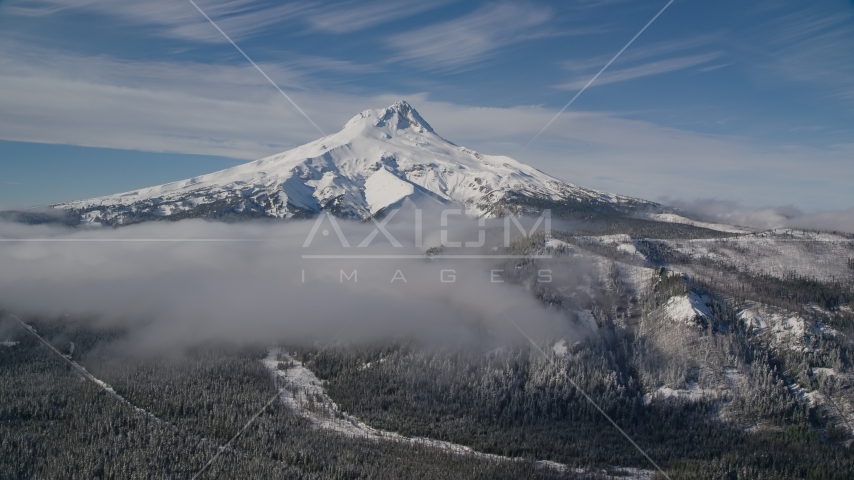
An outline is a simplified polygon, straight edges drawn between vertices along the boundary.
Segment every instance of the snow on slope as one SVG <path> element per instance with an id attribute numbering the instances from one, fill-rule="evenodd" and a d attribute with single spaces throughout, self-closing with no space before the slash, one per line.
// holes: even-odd
<path id="1" fill-rule="evenodd" d="M 845 261 L 854 249 L 854 240 L 841 235 L 790 229 L 779 229 L 734 237 L 715 239 L 671 240 L 661 240 L 661 242 L 679 252 L 696 259 L 704 259 L 723 263 L 746 272 L 783 278 L 792 273 L 805 277 L 826 281 L 830 280 L 852 278 L 852 273 Z"/>
<path id="2" fill-rule="evenodd" d="M 401 442 L 421 447 L 438 449 L 460 455 L 468 455 L 498 461 L 527 461 L 518 457 L 508 457 L 480 452 L 463 445 L 421 437 L 406 437 L 397 433 L 376 429 L 343 412 L 339 408 L 323 389 L 322 383 L 313 372 L 278 347 L 269 348 L 267 356 L 261 361 L 275 380 L 282 401 L 293 412 L 309 420 L 317 427 L 351 437 Z M 612 467 L 612 478 L 651 480 L 653 472 L 648 470 L 624 467 Z M 569 469 L 567 465 L 550 461 L 535 461 L 534 465 L 539 468 L 546 468 L 563 472 Z M 588 469 L 575 468 L 573 472 L 584 477 L 589 475 L 598 478 L 606 471 L 594 468 Z M 288 368 L 278 369 L 279 362 L 286 364 Z"/>
<path id="3" fill-rule="evenodd" d="M 54 205 L 81 213 L 85 221 L 119 224 L 151 218 L 171 216 L 209 209 L 239 213 L 250 211 L 266 216 L 285 218 L 310 212 L 329 211 L 341 216 L 364 219 L 405 197 L 420 194 L 442 201 L 460 204 L 478 215 L 490 215 L 492 207 L 510 193 L 554 201 L 584 201 L 620 207 L 654 204 L 628 197 L 604 193 L 565 183 L 506 156 L 484 155 L 454 144 L 437 135 L 429 124 L 406 102 L 398 102 L 387 108 L 364 111 L 351 119 L 341 131 L 283 153 L 217 172 L 180 181 L 119 194 Z"/>
<path id="4" fill-rule="evenodd" d="M 294 412 L 312 421 L 317 427 L 333 431 L 348 436 L 366 438 L 394 440 L 447 450 L 462 454 L 475 454 L 497 459 L 505 458 L 495 455 L 483 454 L 461 445 L 418 437 L 405 437 L 396 433 L 375 429 L 353 417 L 342 412 L 339 408 L 325 392 L 319 379 L 308 368 L 279 348 L 270 348 L 266 358 L 262 361 L 264 365 L 273 376 L 282 392 L 280 398 Z M 288 368 L 278 369 L 279 361 L 286 364 Z"/>
<path id="5" fill-rule="evenodd" d="M 365 182 L 365 199 L 372 215 L 380 210 L 416 192 L 413 184 L 401 180 L 384 168 L 380 168 L 377 172 L 370 176 Z"/>
<path id="6" fill-rule="evenodd" d="M 842 334 L 816 318 L 806 318 L 800 314 L 766 306 L 752 301 L 747 301 L 738 313 L 738 318 L 746 324 L 751 330 L 753 335 L 761 337 L 767 340 L 769 344 L 777 348 L 788 349 L 807 352 L 816 350 L 817 339 L 824 337 L 834 337 Z"/>
<path id="7" fill-rule="evenodd" d="M 711 319 L 712 315 L 706 304 L 708 298 L 705 296 L 702 297 L 693 292 L 686 295 L 677 296 L 670 298 L 664 307 L 669 318 L 676 322 L 688 325 L 697 325 L 698 321 L 707 320 Z"/>
<path id="8" fill-rule="evenodd" d="M 705 397 L 715 397 L 720 395 L 721 390 L 717 389 L 705 389 L 698 386 L 696 382 L 688 382 L 687 388 L 681 389 L 675 389 L 664 386 L 660 387 L 653 393 L 644 394 L 643 401 L 646 406 L 656 399 L 677 399 L 691 401 L 697 401 L 701 400 Z"/>
<path id="9" fill-rule="evenodd" d="M 311 370 L 279 348 L 271 348 L 262 363 L 274 377 L 278 387 L 282 392 L 280 398 L 294 412 L 312 421 L 317 427 L 333 431 L 346 436 L 377 439 L 383 439 L 408 443 L 427 447 L 443 449 L 454 453 L 475 455 L 487 458 L 510 460 L 506 457 L 478 452 L 466 446 L 420 437 L 406 437 L 396 433 L 376 429 L 343 412 L 339 408 L 325 392 L 320 381 Z M 280 361 L 289 367 L 279 370 L 278 365 Z"/>
<path id="10" fill-rule="evenodd" d="M 550 248 L 556 250 L 571 249 L 571 245 L 568 243 L 558 239 L 550 238 L 545 243 L 544 248 L 548 249 Z"/>
<path id="11" fill-rule="evenodd" d="M 638 250 L 634 243 L 635 240 L 628 234 L 612 234 L 608 235 L 577 237 L 582 241 L 589 244 L 606 246 L 615 248 L 618 251 L 632 256 L 642 261 L 647 261 L 646 257 Z"/>
<path id="12" fill-rule="evenodd" d="M 649 218 L 656 221 L 671 223 L 678 223 L 729 233 L 750 233 L 756 230 L 748 228 L 716 223 L 712 223 L 692 220 L 688 218 L 672 213 L 655 213 L 653 214 L 649 214 Z"/>

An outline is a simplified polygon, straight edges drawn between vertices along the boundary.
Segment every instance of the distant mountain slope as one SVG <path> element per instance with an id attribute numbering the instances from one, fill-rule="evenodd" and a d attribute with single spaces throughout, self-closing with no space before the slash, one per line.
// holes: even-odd
<path id="1" fill-rule="evenodd" d="M 555 205 L 566 211 L 588 210 L 621 215 L 643 208 L 655 208 L 657 204 L 629 197 L 601 192 L 566 183 L 506 156 L 483 155 L 445 140 L 406 102 L 400 101 L 384 109 L 364 111 L 350 120 L 341 131 L 283 153 L 217 172 L 181 181 L 108 196 L 59 204 L 53 206 L 80 215 L 83 222 L 117 225 L 156 219 L 209 218 L 232 219 L 262 217 L 287 218 L 308 216 L 325 211 L 344 218 L 365 219 L 405 199 L 461 205 L 479 216 L 496 216 L 505 211 L 537 210 Z"/>

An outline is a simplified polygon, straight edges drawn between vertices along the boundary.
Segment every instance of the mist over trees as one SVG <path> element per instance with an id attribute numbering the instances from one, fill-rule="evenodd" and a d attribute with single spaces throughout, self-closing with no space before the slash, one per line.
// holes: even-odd
<path id="1" fill-rule="evenodd" d="M 697 255 L 678 230 L 642 224 L 636 228 L 651 236 L 611 235 L 589 229 L 529 235 L 500 252 L 524 258 L 498 259 L 478 266 L 483 272 L 500 271 L 501 295 L 487 296 L 482 289 L 455 288 L 490 308 L 472 309 L 456 297 L 468 320 L 450 336 L 423 335 L 454 318 L 451 309 L 427 329 L 391 330 L 382 335 L 360 335 L 358 322 L 340 336 L 326 322 L 324 342 L 286 335 L 288 322 L 264 338 L 230 334 L 240 328 L 207 331 L 179 349 L 132 349 L 149 324 L 97 315 L 31 314 L 24 319 L 53 345 L 109 385 L 129 403 L 122 403 L 76 373 L 22 329 L 6 320 L 0 321 L 0 361 L 4 389 L 0 393 L 0 476 L 11 478 L 124 478 L 142 472 L 151 477 L 191 478 L 218 452 L 222 453 L 202 478 L 282 477 L 287 478 L 593 478 L 617 474 L 617 468 L 652 469 L 649 463 L 585 397 L 585 393 L 674 478 L 848 478 L 854 467 L 851 426 L 854 322 L 852 275 L 810 276 L 810 257 L 787 270 L 763 271 L 738 263 L 758 253 L 728 236 L 705 235 L 703 249 L 719 256 Z M 506 458 L 494 460 L 397 442 L 349 437 L 322 427 L 279 402 L 272 402 L 231 446 L 221 449 L 277 392 L 261 361 L 271 343 L 284 346 L 320 379 L 323 390 L 343 411 L 373 427 L 407 436 L 447 441 Z M 387 316 L 373 326 L 422 319 L 418 301 L 374 313 Z M 824 256 L 829 248 L 815 240 L 792 251 Z M 445 264 L 428 256 L 416 272 L 437 273 Z M 419 294 L 417 276 L 411 275 L 402 296 Z M 143 282 L 140 299 L 164 298 Z M 511 316 L 536 343 L 534 347 L 503 316 Z M 282 287 L 273 290 L 235 291 L 257 299 Z M 568 469 L 544 468 L 538 461 L 565 463 Z M 282 309 L 283 315 L 305 315 L 306 311 Z M 843 256 L 841 268 L 850 271 L 851 259 Z M 263 267 L 254 282 L 268 279 Z M 350 292 L 334 300 L 359 298 Z"/>

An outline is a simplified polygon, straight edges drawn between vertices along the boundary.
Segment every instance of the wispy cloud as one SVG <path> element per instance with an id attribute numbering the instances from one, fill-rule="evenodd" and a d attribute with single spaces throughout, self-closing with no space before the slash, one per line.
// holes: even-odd
<path id="1" fill-rule="evenodd" d="M 382 67 L 376 65 L 359 63 L 347 60 L 342 60 L 325 57 L 315 56 L 298 56 L 293 59 L 288 61 L 288 65 L 294 69 L 307 73 L 330 72 L 338 73 L 355 74 L 372 73 L 382 71 Z"/>
<path id="2" fill-rule="evenodd" d="M 199 4 L 215 22 L 234 39 L 241 39 L 267 30 L 274 25 L 292 24 L 318 5 L 311 2 L 295 2 L 280 4 L 262 4 L 249 0 L 232 0 L 225 3 L 213 4 L 209 7 Z M 199 21 L 195 18 L 180 19 L 173 24 L 168 24 L 168 19 L 162 18 L 157 10 L 148 3 L 144 3 L 146 9 L 139 8 L 140 12 L 128 11 L 131 16 L 148 14 L 151 18 L 169 26 L 164 32 L 168 36 L 200 41 L 218 42 L 222 41 L 217 31 L 212 31 L 210 26 L 206 20 Z M 199 14 L 193 9 L 192 13 Z"/>
<path id="3" fill-rule="evenodd" d="M 611 6 L 617 4 L 623 4 L 631 2 L 631 0 L 575 0 L 573 7 L 582 9 L 587 8 L 591 8 L 604 7 Z"/>
<path id="4" fill-rule="evenodd" d="M 481 8 L 471 14 L 442 23 L 403 34 L 394 35 L 389 41 L 389 45 L 400 53 L 393 60 L 406 61 L 418 68 L 426 70 L 441 69 L 459 69 L 483 60 L 491 53 L 500 48 L 511 44 L 558 34 L 546 26 L 553 16 L 552 10 L 532 5 L 500 4 Z M 571 33 L 564 31 L 559 34 Z"/>
<path id="5" fill-rule="evenodd" d="M 610 84 L 672 72 L 706 64 L 723 56 L 721 50 L 709 51 L 709 47 L 722 40 L 723 35 L 718 32 L 636 46 L 625 52 L 614 65 L 594 82 L 592 87 Z M 592 57 L 562 61 L 561 66 L 573 76 L 570 81 L 559 84 L 556 88 L 575 90 L 586 84 L 592 74 L 598 70 L 611 58 L 607 55 L 598 55 Z M 706 72 L 721 67 L 721 65 L 706 67 Z"/>
<path id="6" fill-rule="evenodd" d="M 286 3 L 251 0 L 235 0 L 215 1 L 207 0 L 197 2 L 232 38 L 239 39 L 264 31 L 274 25 L 304 23 L 309 29 L 336 34 L 356 32 L 392 21 L 412 16 L 441 6 L 455 0 L 439 0 L 428 2 L 408 0 L 400 0 L 392 3 L 378 0 L 364 2 L 348 1 L 331 3 L 312 0 Z M 34 17 L 50 15 L 72 10 L 84 11 L 110 16 L 128 23 L 154 25 L 160 27 L 159 35 L 181 39 L 205 42 L 224 42 L 223 38 L 202 18 L 188 2 L 181 0 L 150 0 L 143 2 L 128 2 L 81 0 L 11 0 L 4 7 L 8 14 Z"/>
<path id="7" fill-rule="evenodd" d="M 698 69 L 698 71 L 703 72 L 709 72 L 717 70 L 728 67 L 732 65 L 732 63 L 717 63 L 719 64 L 715 64 L 703 67 Z"/>
<path id="8" fill-rule="evenodd" d="M 636 64 L 653 59 L 663 59 L 704 52 L 720 44 L 725 38 L 724 33 L 718 32 L 649 43 L 638 43 L 634 45 L 620 56 L 617 65 Z M 561 61 L 559 65 L 571 72 L 579 72 L 596 71 L 612 57 L 612 53 L 598 55 Z"/>
<path id="9" fill-rule="evenodd" d="M 220 43 L 225 41 L 192 6 L 188 1 L 150 0 L 143 2 L 125 2 L 82 0 L 41 0 L 37 2 L 13 0 L 3 6 L 8 13 L 14 15 L 40 16 L 75 10 L 109 16 L 125 23 L 151 25 L 161 28 L 158 33 L 162 36 L 195 41 Z M 229 0 L 224 2 L 199 2 L 201 7 L 233 38 L 238 39 L 263 31 L 273 25 L 294 21 L 319 6 L 313 2 L 268 3 L 249 0 Z"/>
<path id="10" fill-rule="evenodd" d="M 270 153 L 313 139 L 316 135 L 300 117 L 247 65 L 236 66 L 158 61 L 126 61 L 104 56 L 88 56 L 62 51 L 28 48 L 18 44 L 16 48 L 0 51 L 0 91 L 8 93 L 0 96 L 0 127 L 2 138 L 12 140 L 159 151 L 208 153 L 241 158 L 255 158 L 263 151 Z M 307 88 L 317 88 L 316 82 L 309 80 L 304 71 L 282 68 L 279 64 L 263 65 L 266 71 L 279 82 L 290 87 L 298 98 L 302 98 Z M 327 100 L 306 105 L 310 115 L 335 122 L 322 125 L 330 131 L 338 128 L 347 118 L 328 117 L 336 108 L 327 104 L 337 96 L 328 93 Z M 308 59 L 315 64 L 323 61 Z"/>
<path id="11" fill-rule="evenodd" d="M 383 1 L 357 2 L 351 1 L 339 3 L 317 10 L 306 16 L 308 23 L 316 30 L 333 33 L 348 33 L 362 30 L 396 20 L 412 16 L 441 6 L 453 0 L 437 0 L 427 2 L 423 1 L 399 0 L 394 2 Z"/>
<path id="12" fill-rule="evenodd" d="M 720 57 L 722 52 L 711 52 L 705 54 L 691 55 L 650 62 L 644 64 L 612 70 L 600 76 L 594 86 L 599 86 L 632 80 L 676 71 L 708 63 Z M 584 86 L 589 79 L 587 75 L 558 86 L 558 88 L 575 90 Z"/>
<path id="13" fill-rule="evenodd" d="M 738 138 L 709 136 L 618 117 L 619 113 L 570 112 L 559 119 L 536 147 L 523 152 L 520 147 L 556 112 L 542 107 L 486 108 L 433 101 L 426 94 L 382 94 L 366 97 L 320 89 L 307 78 L 295 93 L 304 109 L 327 131 L 336 131 L 352 116 L 365 109 L 382 107 L 402 98 L 410 100 L 437 130 L 453 141 L 486 153 L 509 155 L 573 183 L 646 198 L 664 195 L 691 199 L 704 191 L 752 203 L 793 201 L 807 208 L 841 208 L 854 204 L 854 178 L 840 173 L 850 171 L 850 149 L 842 145 L 832 151 L 801 147 L 784 150 Z M 316 138 L 317 133 L 248 67 L 171 62 L 128 62 L 105 57 L 13 48 L 0 51 L 0 116 L 0 139 L 151 151 L 205 154 L 252 159 L 283 151 Z M 287 74 L 298 81 L 300 73 L 268 67 L 277 82 Z M 20 56 L 40 58 L 39 63 L 20 61 Z"/>
<path id="14" fill-rule="evenodd" d="M 854 105 L 854 67 L 850 53 L 854 47 L 854 15 L 849 8 L 842 11 L 829 11 L 818 4 L 810 4 L 805 7 L 777 17 L 758 30 L 753 41 L 769 42 L 773 52 L 765 62 L 792 80 L 824 86 L 829 95 Z"/>
<path id="15" fill-rule="evenodd" d="M 18 16 L 37 17 L 41 17 L 54 14 L 69 9 L 84 7 L 96 2 L 93 0 L 88 1 L 82 0 L 78 2 L 73 2 L 54 0 L 37 0 L 27 1 L 19 0 L 17 1 L 13 0 L 4 3 L 2 6 L 7 14 Z"/>

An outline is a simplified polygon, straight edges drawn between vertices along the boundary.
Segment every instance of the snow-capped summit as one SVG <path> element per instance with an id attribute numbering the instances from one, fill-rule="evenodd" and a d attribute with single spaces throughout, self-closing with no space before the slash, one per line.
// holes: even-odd
<path id="1" fill-rule="evenodd" d="M 445 140 L 404 100 L 383 109 L 363 111 L 347 122 L 341 131 L 285 152 L 221 171 L 181 181 L 119 194 L 54 205 L 80 214 L 84 223 L 124 224 L 160 218 L 304 217 L 323 211 L 350 218 L 365 219 L 406 199 L 457 204 L 476 214 L 487 216 L 499 215 L 507 209 L 538 208 L 551 203 L 582 205 L 619 210 L 652 204 L 641 200 L 605 193 L 568 184 L 508 157 L 480 154 Z"/>
<path id="2" fill-rule="evenodd" d="M 428 132 L 435 133 L 431 126 L 427 123 L 409 103 L 405 101 L 398 101 L 383 110 L 367 110 L 355 116 L 345 125 L 345 129 L 352 126 L 359 125 L 364 126 L 366 130 L 381 127 L 390 126 L 394 129 L 402 129 L 411 128 L 420 133 Z"/>

